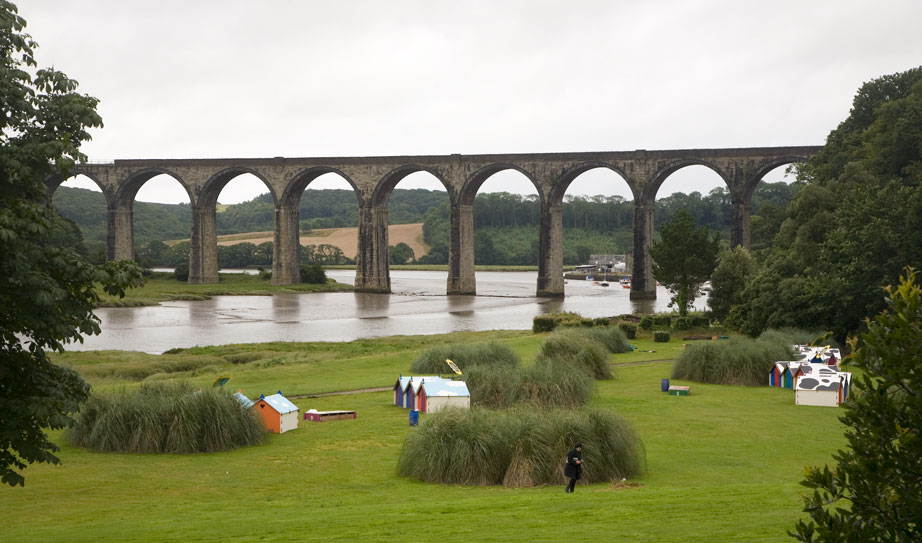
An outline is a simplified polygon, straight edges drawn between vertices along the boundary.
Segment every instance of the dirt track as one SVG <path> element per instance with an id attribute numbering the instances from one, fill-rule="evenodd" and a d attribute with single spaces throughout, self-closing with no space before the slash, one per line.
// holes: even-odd
<path id="1" fill-rule="evenodd" d="M 358 228 L 323 229 L 317 229 L 312 232 L 326 234 L 318 236 L 311 236 L 301 235 L 300 240 L 300 245 L 312 245 L 329 244 L 339 247 L 347 258 L 355 258 L 357 251 L 357 244 Z M 390 225 L 388 229 L 388 245 L 396 245 L 402 242 L 410 246 L 417 258 L 427 253 L 429 248 L 422 244 L 422 223 L 414 223 L 414 224 Z M 238 234 L 218 237 L 218 245 L 232 245 L 237 243 L 248 242 L 258 244 L 273 240 L 273 232 L 256 232 L 249 236 Z"/>

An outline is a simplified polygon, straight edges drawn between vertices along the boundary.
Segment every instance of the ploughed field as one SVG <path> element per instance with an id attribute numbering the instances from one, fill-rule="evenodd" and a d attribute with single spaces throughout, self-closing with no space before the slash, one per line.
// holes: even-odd
<path id="1" fill-rule="evenodd" d="M 57 362 L 76 368 L 97 389 L 135 385 L 141 380 L 186 379 L 198 386 L 209 386 L 218 375 L 232 375 L 228 386 L 253 398 L 280 390 L 304 411 L 355 410 L 357 419 L 316 423 L 301 421 L 297 430 L 269 437 L 268 444 L 215 454 L 159 455 L 93 453 L 65 445 L 59 431 L 52 434 L 61 447 L 62 466 L 34 465 L 27 469 L 25 488 L 0 488 L 4 540 L 19 541 L 394 541 L 410 537 L 441 541 L 620 541 L 779 542 L 792 540 L 785 534 L 802 515 L 799 495 L 804 466 L 831 463 L 831 454 L 845 444 L 838 408 L 796 407 L 792 390 L 763 387 L 752 388 L 677 382 L 692 387 L 689 397 L 668 396 L 660 391 L 660 379 L 670 376 L 671 362 L 681 348 L 681 339 L 664 344 L 641 339 L 634 342 L 641 352 L 609 355 L 616 379 L 598 382 L 592 406 L 614 410 L 631 421 L 646 445 L 648 475 L 633 481 L 578 486 L 575 494 L 565 494 L 562 485 L 520 489 L 427 484 L 398 477 L 395 469 L 404 437 L 415 429 L 408 426 L 408 411 L 393 405 L 391 391 L 299 398 L 294 396 L 392 385 L 420 351 L 445 342 L 496 340 L 510 345 L 529 365 L 543 337 L 519 330 L 435 336 L 395 337 L 340 343 L 278 343 L 197 348 L 159 356 L 128 352 L 93 352 L 58 354 Z"/>

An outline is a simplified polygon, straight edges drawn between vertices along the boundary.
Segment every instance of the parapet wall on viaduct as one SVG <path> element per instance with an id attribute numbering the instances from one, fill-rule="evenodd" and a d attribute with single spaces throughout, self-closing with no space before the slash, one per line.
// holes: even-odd
<path id="1" fill-rule="evenodd" d="M 299 202 L 307 186 L 320 175 L 333 172 L 344 178 L 355 190 L 359 207 L 358 249 L 355 288 L 362 291 L 391 292 L 387 250 L 388 199 L 398 182 L 411 173 L 425 171 L 436 177 L 448 191 L 451 205 L 448 294 L 475 294 L 473 202 L 483 181 L 499 171 L 511 169 L 521 172 L 534 184 L 540 198 L 539 269 L 536 292 L 538 296 L 563 297 L 561 201 L 569 185 L 578 175 L 595 168 L 608 168 L 624 178 L 634 197 L 634 240 L 631 299 L 654 298 L 656 294 L 649 253 L 654 231 L 653 212 L 656 193 L 668 176 L 685 166 L 702 165 L 712 169 L 726 182 L 732 201 L 731 244 L 749 246 L 751 193 L 765 174 L 782 165 L 803 162 L 822 148 L 818 146 L 787 147 L 518 154 L 362 157 L 219 159 L 143 159 L 117 160 L 109 164 L 78 164 L 70 175 L 84 174 L 100 185 L 108 204 L 108 259 L 133 259 L 132 205 L 141 186 L 154 176 L 165 174 L 175 178 L 186 190 L 191 201 L 192 219 L 189 282 L 196 283 L 218 282 L 217 239 L 215 220 L 217 199 L 223 187 L 238 175 L 251 174 L 264 181 L 275 202 L 273 283 L 292 284 L 299 282 Z M 59 177 L 47 180 L 51 193 L 66 179 Z"/>

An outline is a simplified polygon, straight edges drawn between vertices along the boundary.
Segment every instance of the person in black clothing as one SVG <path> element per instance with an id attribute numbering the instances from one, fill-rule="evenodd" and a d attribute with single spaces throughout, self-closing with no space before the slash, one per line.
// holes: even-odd
<path id="1" fill-rule="evenodd" d="M 567 453 L 564 475 L 570 479 L 565 492 L 570 493 L 574 492 L 577 480 L 581 478 L 582 464 L 582 443 L 577 443 L 572 450 Z"/>

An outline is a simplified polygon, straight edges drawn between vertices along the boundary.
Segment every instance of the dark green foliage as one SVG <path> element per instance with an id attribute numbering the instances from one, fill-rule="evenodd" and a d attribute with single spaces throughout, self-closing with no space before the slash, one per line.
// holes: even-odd
<path id="1" fill-rule="evenodd" d="M 711 287 L 708 296 L 708 306 L 714 319 L 725 322 L 733 307 L 739 305 L 743 302 L 742 294 L 747 284 L 758 272 L 758 264 L 746 248 L 740 246 L 722 253 L 717 266 L 712 274 L 710 279 Z"/>
<path id="2" fill-rule="evenodd" d="M 604 327 L 608 326 L 611 322 L 611 320 L 607 317 L 600 317 L 592 320 L 593 322 L 593 326 L 600 327 Z"/>
<path id="3" fill-rule="evenodd" d="M 622 330 L 627 339 L 636 339 L 637 329 L 637 325 L 629 322 L 622 321 L 617 324 L 618 328 Z"/>
<path id="4" fill-rule="evenodd" d="M 450 344 L 431 348 L 419 354 L 410 365 L 410 372 L 421 374 L 430 374 L 451 373 L 451 368 L 446 364 L 445 359 L 450 359 L 464 372 L 469 368 L 477 365 L 498 366 L 520 366 L 520 359 L 511 348 L 504 344 L 496 342 L 486 342 L 484 343 L 462 344 Z"/>
<path id="5" fill-rule="evenodd" d="M 868 331 L 850 342 L 855 354 L 848 359 L 851 366 L 860 369 L 861 373 L 845 406 L 846 412 L 840 419 L 846 427 L 847 448 L 834 454 L 835 467 L 809 468 L 802 484 L 814 492 L 804 497 L 808 521 L 798 521 L 792 536 L 804 542 L 899 542 L 922 541 L 922 385 L 922 292 L 911 269 L 896 288 L 887 287 L 887 310 L 868 322 Z"/>
<path id="6" fill-rule="evenodd" d="M 685 316 L 692 305 L 696 296 L 700 294 L 702 285 L 709 279 L 717 264 L 717 254 L 719 250 L 719 240 L 717 236 L 711 237 L 708 227 L 696 228 L 694 216 L 683 210 L 676 213 L 670 221 L 660 227 L 659 238 L 653 242 L 650 252 L 654 277 L 672 293 L 670 307 L 676 307 L 680 316 Z"/>
<path id="7" fill-rule="evenodd" d="M 885 308 L 882 286 L 895 283 L 904 265 L 922 266 L 922 244 L 918 235 L 922 220 L 922 121 L 922 67 L 866 82 L 857 93 L 850 116 L 828 135 L 826 146 L 800 169 L 800 177 L 808 183 L 787 208 L 784 221 L 760 272 L 746 287 L 739 303 L 730 313 L 733 324 L 754 337 L 767 328 L 785 326 L 831 329 L 839 342 L 860 327 L 862 319 Z"/>
<path id="8" fill-rule="evenodd" d="M 323 269 L 319 264 L 312 264 L 307 266 L 303 265 L 300 266 L 300 279 L 301 283 L 316 284 L 326 284 L 327 278 Z"/>
<path id="9" fill-rule="evenodd" d="M 677 317 L 672 323 L 672 327 L 676 330 L 689 330 L 692 326 L 692 319 L 688 317 Z"/>
<path id="10" fill-rule="evenodd" d="M 598 343 L 594 341 L 587 341 L 586 332 L 581 330 L 560 330 L 553 333 L 546 338 L 539 348 L 536 360 L 536 365 L 549 364 L 568 364 L 581 370 L 594 379 L 611 379 L 613 375 L 607 361 L 607 354 L 604 348 Z"/>
<path id="11" fill-rule="evenodd" d="M 533 325 L 532 329 L 533 333 L 543 333 L 552 331 L 557 325 L 557 320 L 554 316 L 544 315 L 540 315 L 533 318 Z"/>
<path id="12" fill-rule="evenodd" d="M 78 415 L 76 424 L 66 435 L 72 445 L 103 452 L 152 453 L 191 453 L 224 451 L 265 442 L 265 430 L 259 416 L 250 410 L 244 409 L 233 396 L 222 388 L 208 388 L 200 391 L 185 383 L 143 384 L 139 389 L 92 395 Z"/>
<path id="13" fill-rule="evenodd" d="M 87 159 L 80 151 L 81 144 L 90 139 L 88 130 L 103 124 L 95 110 L 97 99 L 77 92 L 77 83 L 58 70 L 38 68 L 34 58 L 35 43 L 24 31 L 25 23 L 12 3 L 0 0 L 0 91 L 3 114 L 0 118 L 0 481 L 12 486 L 25 484 L 21 471 L 34 462 L 60 463 L 54 454 L 59 448 L 48 440 L 45 430 L 63 428 L 72 423 L 71 415 L 87 397 L 89 388 L 75 372 L 52 364 L 45 351 L 62 351 L 66 342 L 82 340 L 83 336 L 99 333 L 99 321 L 91 312 L 99 300 L 98 288 L 112 295 L 123 295 L 126 288 L 142 284 L 141 270 L 133 263 L 109 263 L 99 267 L 88 261 L 71 224 L 53 212 L 45 181 L 56 175 L 67 176 L 75 163 Z"/>
<path id="14" fill-rule="evenodd" d="M 672 323 L 672 316 L 668 314 L 661 314 L 657 315 L 652 315 L 653 325 L 659 327 L 671 327 Z"/>
<path id="15" fill-rule="evenodd" d="M 413 249 L 405 243 L 401 242 L 394 246 L 389 246 L 388 251 L 389 264 L 401 265 L 416 260 Z"/>
<path id="16" fill-rule="evenodd" d="M 695 342 L 688 345 L 680 354 L 674 365 L 671 378 L 705 383 L 752 386 L 765 386 L 768 382 L 768 375 L 775 361 L 793 359 L 793 353 L 785 342 L 779 342 L 735 338 L 725 341 L 715 341 Z"/>
<path id="17" fill-rule="evenodd" d="M 653 338 L 654 342 L 663 342 L 665 343 L 670 341 L 670 333 L 667 331 L 655 331 L 653 334 Z"/>
<path id="18" fill-rule="evenodd" d="M 647 331 L 651 330 L 654 326 L 654 320 L 652 316 L 647 315 L 642 317 L 639 323 L 640 328 Z"/>
<path id="19" fill-rule="evenodd" d="M 179 263 L 176 265 L 173 273 L 174 277 L 177 281 L 185 282 L 188 281 L 189 275 L 190 270 L 188 261 L 184 261 Z"/>
<path id="20" fill-rule="evenodd" d="M 699 315 L 691 315 L 691 326 L 694 328 L 708 328 L 710 325 L 710 321 L 707 316 L 702 315 L 698 314 Z"/>
<path id="21" fill-rule="evenodd" d="M 447 410 L 427 416 L 416 430 L 408 434 L 398 462 L 398 471 L 401 475 L 425 482 L 471 485 L 499 485 L 519 487 L 564 483 L 563 458 L 575 442 L 582 441 L 584 467 L 581 481 L 588 484 L 642 475 L 646 470 L 645 450 L 642 442 L 625 419 L 606 411 L 596 409 L 579 411 L 563 410 L 536 411 L 532 409 L 495 411 L 478 408 L 467 410 Z"/>

